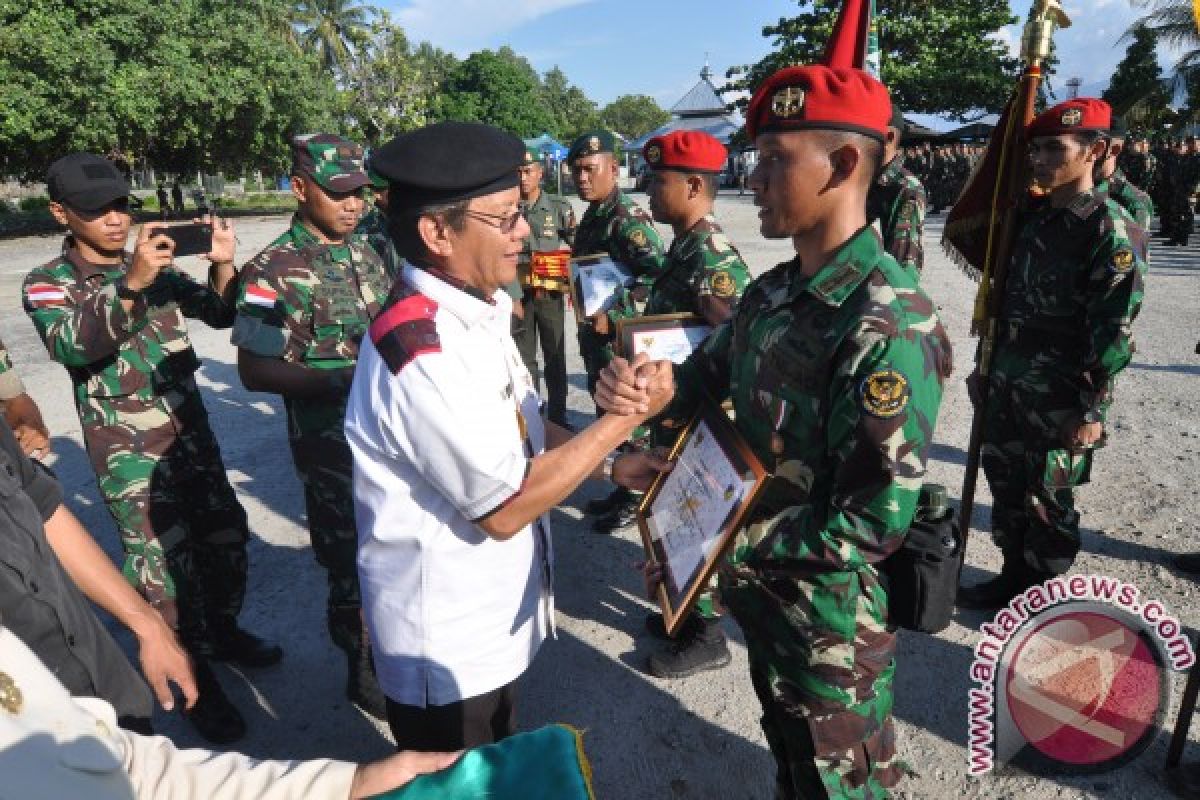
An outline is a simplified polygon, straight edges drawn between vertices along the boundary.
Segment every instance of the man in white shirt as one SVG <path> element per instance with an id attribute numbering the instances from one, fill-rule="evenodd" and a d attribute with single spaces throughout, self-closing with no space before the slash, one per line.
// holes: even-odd
<path id="1" fill-rule="evenodd" d="M 404 135 L 374 152 L 373 167 L 391 181 L 390 233 L 405 262 L 387 303 L 364 339 L 347 410 L 345 431 L 354 455 L 360 584 L 380 683 L 387 697 L 389 723 L 401 750 L 453 750 L 496 741 L 514 732 L 514 687 L 553 624 L 551 541 L 545 514 L 587 478 L 607 476 L 631 488 L 645 489 L 666 462 L 651 454 L 629 454 L 606 459 L 644 418 L 656 413 L 661 391 L 650 385 L 636 415 L 607 415 L 577 435 L 540 420 L 537 391 L 510 335 L 511 299 L 499 288 L 513 280 L 528 228 L 519 204 L 517 169 L 525 155 L 522 141 L 498 129 L 474 123 L 439 123 Z"/>

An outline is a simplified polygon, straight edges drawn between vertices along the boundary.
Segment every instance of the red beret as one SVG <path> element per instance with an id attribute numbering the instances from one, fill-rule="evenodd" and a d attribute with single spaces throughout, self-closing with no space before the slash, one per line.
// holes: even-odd
<path id="1" fill-rule="evenodd" d="M 767 79 L 754 94 L 749 106 L 746 121 L 746 131 L 752 141 L 759 133 L 814 129 L 846 130 L 873 137 L 881 141 L 885 138 L 892 111 L 888 90 L 878 81 L 862 70 L 850 68 L 832 68 L 820 65 L 785 67 Z"/>
<path id="2" fill-rule="evenodd" d="M 723 169 L 727 158 L 727 150 L 715 137 L 700 131 L 680 130 L 650 139 L 643 148 L 643 155 L 648 165 L 653 169 L 668 169 L 692 172 L 703 172 L 718 173 Z"/>
<path id="3" fill-rule="evenodd" d="M 1026 134 L 1027 138 L 1057 135 L 1067 133 L 1094 131 L 1108 132 L 1112 123 L 1112 113 L 1110 105 L 1103 100 L 1092 98 L 1076 98 L 1058 104 L 1036 116 L 1027 127 Z"/>

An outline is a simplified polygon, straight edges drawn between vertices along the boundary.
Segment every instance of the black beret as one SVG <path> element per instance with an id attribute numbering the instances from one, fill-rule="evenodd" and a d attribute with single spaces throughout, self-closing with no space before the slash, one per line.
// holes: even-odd
<path id="1" fill-rule="evenodd" d="M 443 122 L 424 127 L 401 135 L 374 151 L 371 160 L 371 168 L 390 182 L 389 205 L 391 209 L 414 208 L 453 203 L 515 187 L 518 183 L 517 169 L 524 161 L 525 147 L 520 139 L 498 128 L 484 124 L 463 122 Z"/>

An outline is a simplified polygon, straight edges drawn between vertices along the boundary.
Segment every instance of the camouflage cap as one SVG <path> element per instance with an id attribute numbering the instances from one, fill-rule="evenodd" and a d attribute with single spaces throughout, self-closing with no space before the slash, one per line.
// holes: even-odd
<path id="1" fill-rule="evenodd" d="M 293 158 L 291 174 L 311 178 L 324 189 L 334 192 L 349 192 L 364 187 L 370 182 L 363 165 L 363 153 L 361 148 L 353 142 L 334 134 L 318 133 L 297 135 L 291 142 Z"/>
<path id="2" fill-rule="evenodd" d="M 578 158 L 603 153 L 611 154 L 615 152 L 616 146 L 616 140 L 613 134 L 604 130 L 595 130 L 581 135 L 574 141 L 569 150 L 567 157 L 568 164 L 572 163 Z"/>

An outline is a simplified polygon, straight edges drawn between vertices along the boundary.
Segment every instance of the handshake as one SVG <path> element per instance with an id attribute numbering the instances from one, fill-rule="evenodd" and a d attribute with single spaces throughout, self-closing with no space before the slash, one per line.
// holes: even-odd
<path id="1" fill-rule="evenodd" d="M 668 360 L 652 361 L 643 353 L 628 361 L 619 357 L 615 358 L 600 372 L 595 393 L 595 402 L 597 407 L 609 413 L 622 416 L 637 416 L 648 419 L 658 416 L 670 402 L 674 395 L 673 364 Z"/>

